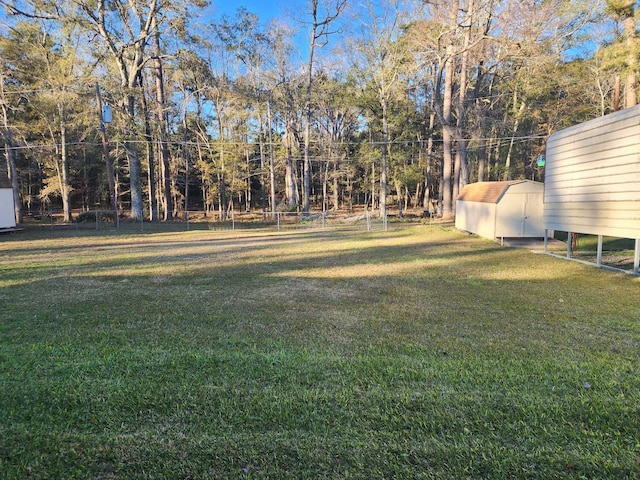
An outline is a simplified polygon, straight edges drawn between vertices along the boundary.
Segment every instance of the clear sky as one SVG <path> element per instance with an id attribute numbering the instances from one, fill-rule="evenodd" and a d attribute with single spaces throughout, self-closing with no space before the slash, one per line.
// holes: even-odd
<path id="1" fill-rule="evenodd" d="M 233 19 L 238 9 L 243 7 L 251 13 L 258 15 L 260 24 L 265 27 L 273 19 L 282 19 L 284 23 L 291 25 L 294 29 L 294 43 L 297 44 L 302 56 L 306 58 L 308 47 L 307 33 L 304 26 L 297 21 L 302 19 L 306 20 L 307 13 L 306 8 L 308 0 L 211 0 L 211 5 L 206 9 L 208 19 L 215 20 L 219 19 L 223 14 Z"/>
<path id="2" fill-rule="evenodd" d="M 281 0 L 212 0 L 210 10 L 217 17 L 224 14 L 233 17 L 238 8 L 245 7 L 249 12 L 257 14 L 261 23 L 266 24 L 273 18 L 287 14 L 286 12 L 296 5 L 300 4 L 304 4 L 304 0 L 291 0 L 287 1 Z"/>

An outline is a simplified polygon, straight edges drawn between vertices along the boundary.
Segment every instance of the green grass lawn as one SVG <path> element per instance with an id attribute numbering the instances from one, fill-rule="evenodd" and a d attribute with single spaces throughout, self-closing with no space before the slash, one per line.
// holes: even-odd
<path id="1" fill-rule="evenodd" d="M 640 286 L 638 278 L 522 250 L 511 249 L 440 226 L 397 226 L 389 232 L 303 230 L 285 233 L 204 231 L 118 235 L 106 232 L 26 232 L 0 236 L 0 479 L 371 479 L 640 478 Z"/>

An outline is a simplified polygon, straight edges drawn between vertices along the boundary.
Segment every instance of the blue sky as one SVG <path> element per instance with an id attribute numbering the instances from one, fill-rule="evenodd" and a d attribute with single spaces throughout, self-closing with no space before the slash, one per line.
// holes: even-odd
<path id="1" fill-rule="evenodd" d="M 216 17 L 226 14 L 230 17 L 234 16 L 237 9 L 242 7 L 246 8 L 249 12 L 257 14 L 261 23 L 267 24 L 271 18 L 275 18 L 282 15 L 287 15 L 287 10 L 300 4 L 305 4 L 300 0 L 291 0 L 287 2 L 279 0 L 278 1 L 268 0 L 213 0 L 210 9 Z"/>
<path id="2" fill-rule="evenodd" d="M 238 9 L 243 7 L 250 12 L 258 15 L 260 23 L 265 27 L 273 19 L 282 19 L 284 23 L 288 24 L 294 27 L 297 32 L 294 36 L 294 42 L 298 47 L 302 56 L 306 58 L 308 47 L 307 47 L 308 42 L 306 28 L 294 19 L 306 19 L 308 13 L 306 9 L 308 0 L 211 0 L 211 5 L 207 8 L 206 15 L 212 19 L 219 19 L 223 14 L 233 19 Z"/>

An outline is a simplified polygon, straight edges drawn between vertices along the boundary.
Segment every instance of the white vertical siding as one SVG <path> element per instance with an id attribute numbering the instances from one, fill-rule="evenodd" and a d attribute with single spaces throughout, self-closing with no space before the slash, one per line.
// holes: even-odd
<path id="1" fill-rule="evenodd" d="M 461 195 L 465 200 L 457 199 L 455 227 L 486 238 L 493 239 L 503 237 L 544 237 L 543 210 L 543 183 L 524 180 L 509 182 L 485 182 L 486 184 L 474 184 L 492 192 L 487 201 L 476 201 L 467 199 L 475 195 Z M 476 198 L 486 199 L 487 195 L 482 195 L 478 188 L 474 188 Z M 495 189 L 502 188 L 501 192 Z"/>
<path id="2" fill-rule="evenodd" d="M 629 238 L 640 238 L 640 106 L 627 109 L 557 132 L 550 137 L 547 143 L 544 204 L 544 224 L 546 229 Z"/>
<path id="3" fill-rule="evenodd" d="M 456 205 L 456 211 L 455 224 L 456 228 L 470 232 L 486 238 L 492 239 L 496 238 L 496 204 L 490 203 L 462 201 L 458 201 Z"/>
<path id="4" fill-rule="evenodd" d="M 12 228 L 16 226 L 15 219 L 14 205 L 13 194 L 13 190 L 5 188 L 0 188 L 0 229 Z"/>
<path id="5" fill-rule="evenodd" d="M 495 237 L 522 237 L 524 233 L 524 203 L 526 198 L 526 194 L 511 193 L 509 189 L 501 199 L 497 206 Z"/>
<path id="6" fill-rule="evenodd" d="M 496 225 L 496 237 L 544 237 L 543 211 L 543 194 L 541 190 L 536 193 L 529 193 L 523 192 L 521 193 L 511 192 L 511 187 L 508 192 L 497 206 Z"/>
<path id="7" fill-rule="evenodd" d="M 526 194 L 525 208 L 524 233 L 523 237 L 544 237 L 545 233 L 545 230 L 543 218 L 544 209 L 543 198 L 543 192 L 541 191 L 537 193 L 530 193 Z"/>

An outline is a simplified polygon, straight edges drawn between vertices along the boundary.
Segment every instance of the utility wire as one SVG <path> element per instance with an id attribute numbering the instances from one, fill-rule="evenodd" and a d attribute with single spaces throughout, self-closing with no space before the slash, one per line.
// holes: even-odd
<path id="1" fill-rule="evenodd" d="M 546 139 L 547 135 L 526 135 L 528 136 L 510 137 L 497 137 L 471 138 L 457 139 L 473 144 L 466 149 L 475 149 L 482 145 L 487 146 L 505 145 L 512 142 L 522 143 L 528 141 Z M 168 141 L 167 143 L 176 147 L 199 147 L 218 150 L 222 147 L 227 151 L 234 150 L 240 147 L 256 147 L 260 146 L 260 142 L 232 142 L 226 141 L 222 143 L 213 140 L 210 142 L 200 142 Z M 0 150 L 5 151 L 8 149 L 14 150 L 45 149 L 53 149 L 60 148 L 63 144 L 55 143 L 45 143 L 47 144 L 19 145 L 10 147 L 2 146 Z M 393 146 L 407 146 L 418 145 L 422 146 L 428 144 L 429 140 L 404 140 L 402 141 L 391 141 L 387 143 Z M 334 144 L 334 147 L 367 145 L 368 146 L 381 146 L 386 144 L 384 142 L 378 141 L 354 142 L 342 142 L 338 144 Z M 132 144 L 145 145 L 149 143 L 158 143 L 153 141 L 138 139 L 118 141 L 111 141 L 110 144 L 119 144 L 125 142 Z M 67 142 L 66 146 L 101 146 L 101 143 L 97 142 L 83 141 L 85 142 Z M 282 146 L 282 143 L 271 142 L 261 142 L 265 146 Z M 432 139 L 431 142 L 437 144 L 443 143 L 443 139 Z M 316 145 L 324 143 L 320 141 L 311 142 Z"/>

